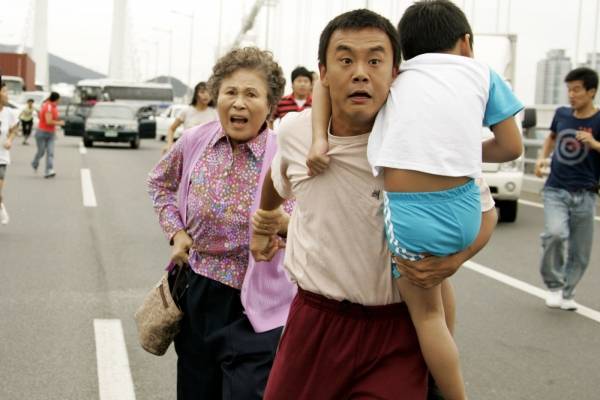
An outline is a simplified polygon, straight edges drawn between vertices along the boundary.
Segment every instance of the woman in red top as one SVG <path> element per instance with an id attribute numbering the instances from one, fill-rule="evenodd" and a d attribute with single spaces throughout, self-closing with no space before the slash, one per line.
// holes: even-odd
<path id="1" fill-rule="evenodd" d="M 56 126 L 64 126 L 64 121 L 58 120 L 58 113 L 57 106 L 61 96 L 56 92 L 52 92 L 49 97 L 42 106 L 39 115 L 39 124 L 35 136 L 37 147 L 37 152 L 31 164 L 36 173 L 41 158 L 46 154 L 46 159 L 45 178 L 50 178 L 56 176 L 53 167 L 55 132 Z"/>

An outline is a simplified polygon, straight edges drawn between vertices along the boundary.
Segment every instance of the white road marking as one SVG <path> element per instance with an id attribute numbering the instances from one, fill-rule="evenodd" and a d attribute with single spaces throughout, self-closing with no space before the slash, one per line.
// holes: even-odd
<path id="1" fill-rule="evenodd" d="M 544 300 L 545 300 L 547 291 L 504 274 L 472 261 L 468 261 L 463 265 L 467 268 L 512 287 Z M 575 312 L 596 322 L 600 323 L 600 312 L 584 306 L 578 303 L 578 308 Z"/>
<path id="2" fill-rule="evenodd" d="M 543 204 L 530 201 L 521 199 L 520 199 L 517 201 L 521 204 L 528 206 L 544 209 L 544 205 Z M 596 216 L 594 217 L 595 221 L 600 222 L 600 216 Z"/>
<path id="3" fill-rule="evenodd" d="M 83 203 L 84 207 L 97 207 L 96 198 L 92 181 L 91 177 L 91 173 L 89 169 L 81 169 L 81 183 L 82 187 Z"/>
<path id="4" fill-rule="evenodd" d="M 98 381 L 100 400 L 135 400 L 135 394 L 122 327 L 121 320 L 117 319 L 94 319 L 94 326 L 96 346 Z"/>
<path id="5" fill-rule="evenodd" d="M 79 146 L 79 150 L 80 154 L 84 155 L 87 154 L 87 150 L 82 141 L 81 143 L 80 141 Z"/>

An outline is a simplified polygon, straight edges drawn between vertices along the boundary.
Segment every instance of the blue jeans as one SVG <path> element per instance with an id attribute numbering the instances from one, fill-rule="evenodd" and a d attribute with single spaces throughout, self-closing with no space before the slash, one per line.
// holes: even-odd
<path id="1" fill-rule="evenodd" d="M 551 290 L 563 290 L 563 298 L 570 299 L 574 297 L 575 287 L 582 277 L 588 265 L 592 246 L 595 210 L 596 194 L 589 191 L 570 192 L 562 189 L 547 187 L 543 189 L 545 225 L 544 223 L 544 231 L 541 235 L 542 249 L 541 274 L 545 284 Z"/>
<path id="2" fill-rule="evenodd" d="M 48 174 L 53 168 L 54 151 L 55 133 L 46 132 L 41 130 L 37 130 L 35 134 L 35 138 L 37 146 L 37 152 L 31 164 L 33 168 L 37 170 L 39 162 L 46 152 L 46 166 L 45 173 Z"/>

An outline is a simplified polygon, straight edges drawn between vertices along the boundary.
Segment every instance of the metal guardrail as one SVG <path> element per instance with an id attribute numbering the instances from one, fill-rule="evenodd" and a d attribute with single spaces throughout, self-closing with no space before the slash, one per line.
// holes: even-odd
<path id="1" fill-rule="evenodd" d="M 524 147 L 524 169 L 525 174 L 529 174 L 533 175 L 536 161 L 538 157 L 544 142 L 544 139 L 540 138 L 538 133 L 544 132 L 543 137 L 549 132 L 549 128 L 536 127 L 525 130 L 524 135 L 523 141 Z"/>

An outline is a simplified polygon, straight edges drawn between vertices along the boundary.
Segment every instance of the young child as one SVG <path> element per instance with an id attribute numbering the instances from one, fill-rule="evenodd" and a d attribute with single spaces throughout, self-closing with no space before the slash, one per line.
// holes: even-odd
<path id="1" fill-rule="evenodd" d="M 517 158 L 522 152 L 521 136 L 513 116 L 523 108 L 499 75 L 473 58 L 472 31 L 465 16 L 459 8 L 448 0 L 419 1 L 407 9 L 398 25 L 404 62 L 390 92 L 387 102 L 379 112 L 369 139 L 367 155 L 375 176 L 383 171 L 384 183 L 384 217 L 388 244 L 394 256 L 414 261 L 430 255 L 443 256 L 459 252 L 470 245 L 478 236 L 481 220 L 480 192 L 474 180 L 480 177 L 482 157 L 486 162 L 504 162 Z M 408 307 L 416 329 L 424 358 L 439 388 L 446 399 L 465 399 L 466 395 L 459 364 L 458 351 L 445 322 L 440 285 L 430 289 L 422 289 L 401 278 L 396 266 L 392 266 L 393 275 Z M 327 127 L 330 116 L 330 104 L 324 88 L 316 88 L 313 106 L 313 143 L 307 163 L 312 174 L 321 173 L 329 161 L 327 155 Z M 482 124 L 491 127 L 495 137 L 481 144 Z"/>

